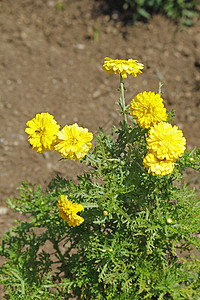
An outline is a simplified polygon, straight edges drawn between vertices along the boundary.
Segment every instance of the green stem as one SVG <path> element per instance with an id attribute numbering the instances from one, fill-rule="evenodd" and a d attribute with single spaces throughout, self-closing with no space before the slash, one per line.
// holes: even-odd
<path id="1" fill-rule="evenodd" d="M 123 113 L 125 123 L 127 123 L 127 118 L 125 110 L 125 103 L 124 88 L 123 79 L 120 73 L 120 88 L 121 92 L 120 101 L 120 105 L 122 109 L 122 115 Z"/>
<path id="2" fill-rule="evenodd" d="M 54 240 L 51 240 L 51 241 L 53 244 L 54 249 L 56 250 L 59 256 L 60 260 L 60 263 L 61 261 L 64 267 L 66 265 L 66 263 L 65 259 L 60 250 L 58 244 L 58 242 Z M 64 269 L 65 276 L 67 276 L 67 274 L 65 268 Z"/>
<path id="3" fill-rule="evenodd" d="M 163 84 L 162 82 L 159 82 L 159 93 L 161 97 L 162 92 L 162 88 Z"/>
<path id="4" fill-rule="evenodd" d="M 97 160 L 95 159 L 87 153 L 86 156 L 89 160 L 91 160 L 96 163 L 102 162 L 100 161 L 102 160 Z"/>

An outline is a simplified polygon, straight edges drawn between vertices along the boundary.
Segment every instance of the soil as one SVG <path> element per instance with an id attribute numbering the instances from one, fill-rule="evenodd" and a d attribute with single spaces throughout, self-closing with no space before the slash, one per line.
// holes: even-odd
<path id="1" fill-rule="evenodd" d="M 0 0 L 0 31 L 1 35 L 0 60 L 0 126 L 1 130 L 0 139 L 0 234 L 9 229 L 13 223 L 14 214 L 6 206 L 6 199 L 17 195 L 16 187 L 20 185 L 23 179 L 45 186 L 57 173 L 69 179 L 75 180 L 77 175 L 82 172 L 82 164 L 72 161 L 64 162 L 59 160 L 60 156 L 54 152 L 46 152 L 42 155 L 32 151 L 25 134 L 26 122 L 34 117 L 36 113 L 47 112 L 54 115 L 58 123 L 62 125 L 77 123 L 95 134 L 100 126 L 108 131 L 119 122 L 115 103 L 118 99 L 119 76 L 103 73 L 101 67 L 105 57 L 126 59 L 133 58 L 143 63 L 145 67 L 143 73 L 136 78 L 130 77 L 125 81 L 127 104 L 138 92 L 158 90 L 159 81 L 165 82 L 162 90 L 167 110 L 176 109 L 175 123 L 183 132 L 187 140 L 187 149 L 191 150 L 194 146 L 199 146 L 200 142 L 199 128 L 200 124 L 200 20 L 195 20 L 194 26 L 180 31 L 175 23 L 161 15 L 156 15 L 146 23 L 139 22 L 134 26 L 120 22 L 120 12 L 115 12 L 110 15 L 105 15 L 100 11 L 99 1 L 81 0 L 65 0 L 61 1 L 53 0 Z M 199 186 L 199 178 L 197 174 L 188 171 L 187 181 L 192 185 Z"/>

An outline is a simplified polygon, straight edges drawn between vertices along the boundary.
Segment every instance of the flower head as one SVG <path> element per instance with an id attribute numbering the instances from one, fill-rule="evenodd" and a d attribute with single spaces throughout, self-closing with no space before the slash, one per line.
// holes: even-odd
<path id="1" fill-rule="evenodd" d="M 36 114 L 36 117 L 26 123 L 28 127 L 24 130 L 28 135 L 28 140 L 30 144 L 31 144 L 34 151 L 36 150 L 38 153 L 42 153 L 47 150 L 53 150 L 56 138 L 56 136 L 59 130 L 60 124 L 59 126 L 55 120 L 54 121 L 54 116 L 49 114 L 48 112 L 46 113 Z"/>
<path id="2" fill-rule="evenodd" d="M 148 167 L 148 173 L 152 173 L 152 175 L 157 176 L 163 176 L 171 174 L 174 168 L 174 161 L 165 160 L 159 160 L 153 153 L 149 152 L 148 152 L 144 158 L 143 160 L 143 164 L 147 169 Z"/>
<path id="3" fill-rule="evenodd" d="M 156 124 L 162 121 L 166 121 L 167 117 L 166 109 L 164 107 L 163 100 L 159 94 L 155 94 L 154 92 L 148 92 L 144 91 L 146 92 L 140 93 L 131 101 L 130 112 L 130 114 L 135 118 L 137 119 L 137 123 L 143 128 L 149 128 L 155 124 Z"/>
<path id="4" fill-rule="evenodd" d="M 114 73 L 117 74 L 121 74 L 122 78 L 127 78 L 127 74 L 131 75 L 136 78 L 137 74 L 141 74 L 143 72 L 141 71 L 144 67 L 144 65 L 140 63 L 136 60 L 131 59 L 125 60 L 117 60 L 119 59 L 114 60 L 110 58 L 106 57 L 104 60 L 104 65 L 103 63 L 102 69 L 106 72 L 110 74 Z"/>
<path id="5" fill-rule="evenodd" d="M 159 160 L 164 160 L 164 159 L 173 161 L 177 159 L 178 157 L 182 155 L 185 150 L 186 140 L 183 136 L 182 130 L 178 130 L 177 126 L 173 126 L 170 124 L 165 122 L 161 122 L 156 125 L 155 125 L 149 129 L 147 141 L 149 151 L 155 155 Z"/>
<path id="6" fill-rule="evenodd" d="M 55 147 L 54 147 L 57 152 L 61 153 L 61 154 L 65 159 L 66 157 L 70 160 L 74 160 L 73 159 L 77 160 L 77 161 L 82 159 L 87 153 L 91 147 L 93 145 L 89 142 L 93 139 L 93 137 L 92 133 L 88 132 L 88 129 L 80 127 L 76 123 L 70 126 L 66 125 L 57 135 L 57 141 Z"/>
<path id="7" fill-rule="evenodd" d="M 61 197 L 58 202 L 57 206 L 59 211 L 60 216 L 67 221 L 68 225 L 73 227 L 78 226 L 84 222 L 84 218 L 80 217 L 77 213 L 83 210 L 83 206 L 81 204 L 73 203 L 70 201 L 68 199 L 65 195 L 61 195 Z"/>

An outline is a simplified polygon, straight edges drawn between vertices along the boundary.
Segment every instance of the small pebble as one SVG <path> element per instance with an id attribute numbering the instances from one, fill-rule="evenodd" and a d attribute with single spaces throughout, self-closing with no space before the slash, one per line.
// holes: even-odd
<path id="1" fill-rule="evenodd" d="M 93 98 L 97 98 L 101 95 L 101 91 L 100 90 L 96 90 L 93 94 Z"/>
<path id="2" fill-rule="evenodd" d="M 77 44 L 76 47 L 78 50 L 84 50 L 85 49 L 85 45 L 83 44 Z"/>
<path id="3" fill-rule="evenodd" d="M 0 215 L 6 215 L 8 212 L 8 208 L 6 207 L 1 207 L 0 205 Z"/>

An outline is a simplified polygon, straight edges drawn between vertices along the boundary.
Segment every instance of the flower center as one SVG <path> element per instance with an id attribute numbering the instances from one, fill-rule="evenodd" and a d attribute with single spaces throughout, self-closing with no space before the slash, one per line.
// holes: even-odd
<path id="1" fill-rule="evenodd" d="M 153 108 L 151 106 L 147 106 L 146 109 L 146 114 L 152 114 L 153 112 Z"/>
<path id="2" fill-rule="evenodd" d="M 73 146 L 78 144 L 78 139 L 74 138 L 76 137 L 71 137 L 70 140 L 70 144 L 73 145 Z"/>
<path id="3" fill-rule="evenodd" d="M 37 135 L 41 135 L 45 132 L 45 128 L 43 127 L 39 127 L 38 130 L 35 130 L 35 133 L 39 134 Z"/>

